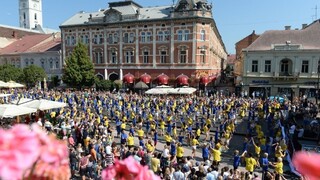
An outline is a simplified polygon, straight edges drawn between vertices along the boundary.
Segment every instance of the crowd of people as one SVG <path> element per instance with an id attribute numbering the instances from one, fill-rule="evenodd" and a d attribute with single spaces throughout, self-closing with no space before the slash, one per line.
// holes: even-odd
<path id="1" fill-rule="evenodd" d="M 112 166 L 115 161 L 124 159 L 131 156 L 141 164 L 146 166 L 163 179 L 173 180 L 196 179 L 206 179 L 210 180 L 221 179 L 247 180 L 256 179 L 284 179 L 283 173 L 283 160 L 287 153 L 289 139 L 284 138 L 282 125 L 292 126 L 294 118 L 293 114 L 300 109 L 302 99 L 296 99 L 292 102 L 286 100 L 282 103 L 276 99 L 270 100 L 266 99 L 237 97 L 233 95 L 227 97 L 220 94 L 215 94 L 209 97 L 200 97 L 195 95 L 181 96 L 149 96 L 136 94 L 87 91 L 57 91 L 51 90 L 46 92 L 40 91 L 13 91 L 11 96 L 1 99 L 3 103 L 9 103 L 13 100 L 21 98 L 30 98 L 35 99 L 40 98 L 67 103 L 68 107 L 33 114 L 24 118 L 19 122 L 28 123 L 36 122 L 50 133 L 55 133 L 59 138 L 67 140 L 70 151 L 70 165 L 73 179 L 99 179 L 104 168 Z M 246 123 L 246 129 L 245 136 L 239 137 L 244 141 L 235 143 L 242 144 L 242 148 L 234 149 L 232 139 L 237 131 L 238 123 Z M 313 107 L 313 103 L 307 103 L 307 107 Z M 231 152 L 233 155 L 229 157 L 225 155 Z M 232 158 L 232 163 L 227 162 Z"/>

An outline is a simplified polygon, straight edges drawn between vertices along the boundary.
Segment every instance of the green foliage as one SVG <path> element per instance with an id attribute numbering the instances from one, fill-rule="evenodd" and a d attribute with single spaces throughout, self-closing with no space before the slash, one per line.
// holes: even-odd
<path id="1" fill-rule="evenodd" d="M 96 88 L 97 90 L 106 91 L 112 91 L 115 85 L 114 82 L 113 82 L 109 80 L 101 80 L 97 78 L 95 84 L 96 82 Z"/>
<path id="2" fill-rule="evenodd" d="M 11 80 L 18 82 L 22 82 L 21 81 L 23 75 L 23 73 L 22 69 L 16 67 L 10 64 L 5 64 L 0 66 L 0 80 L 7 82 Z"/>
<path id="3" fill-rule="evenodd" d="M 45 77 L 46 78 L 47 78 L 46 71 L 45 73 L 44 69 L 38 66 L 34 65 L 32 65 L 25 67 L 23 70 L 23 78 L 25 83 L 29 86 L 34 86 L 39 81 L 43 81 Z"/>
<path id="4" fill-rule="evenodd" d="M 64 68 L 64 73 L 62 78 L 65 83 L 70 86 L 73 87 L 81 88 L 86 87 L 90 87 L 94 84 L 95 80 L 94 70 L 93 68 L 93 64 L 89 57 L 87 48 L 84 44 L 80 43 L 78 43 L 76 47 L 74 49 L 71 55 L 67 58 L 65 62 L 66 64 Z"/>

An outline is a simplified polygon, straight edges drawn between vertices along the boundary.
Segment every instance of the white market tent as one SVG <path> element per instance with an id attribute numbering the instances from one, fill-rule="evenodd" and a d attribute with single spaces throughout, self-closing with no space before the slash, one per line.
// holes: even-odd
<path id="1" fill-rule="evenodd" d="M 179 87 L 181 88 L 176 88 L 172 90 L 169 91 L 169 94 L 176 94 L 185 95 L 194 93 L 197 89 L 192 87 Z"/>
<path id="2" fill-rule="evenodd" d="M 9 81 L 7 82 L 5 87 L 10 88 L 19 88 L 24 87 L 24 85 L 16 82 L 14 81 Z"/>
<path id="3" fill-rule="evenodd" d="M 3 81 L 0 81 L 0 87 L 7 87 L 7 83 Z"/>
<path id="4" fill-rule="evenodd" d="M 36 109 L 20 106 L 9 104 L 1 104 L 0 107 L 0 118 L 10 118 L 22 115 L 33 113 L 37 111 Z"/>
<path id="5" fill-rule="evenodd" d="M 0 94 L 0 98 L 11 96 L 11 94 Z"/>
<path id="6" fill-rule="evenodd" d="M 150 89 L 145 92 L 145 94 L 168 94 L 171 90 L 175 89 L 169 86 L 163 85 L 160 86 L 158 86 L 154 88 Z"/>
<path id="7" fill-rule="evenodd" d="M 59 102 L 42 99 L 38 100 L 36 100 L 25 98 L 21 98 L 23 99 L 13 101 L 13 102 L 11 103 L 16 104 L 19 106 L 27 107 L 39 110 L 47 110 L 61 108 L 65 107 L 68 105 L 65 103 Z"/>

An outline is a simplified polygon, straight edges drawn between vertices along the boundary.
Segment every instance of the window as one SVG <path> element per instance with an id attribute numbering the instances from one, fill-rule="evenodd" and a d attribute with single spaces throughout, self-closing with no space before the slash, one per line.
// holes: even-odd
<path id="1" fill-rule="evenodd" d="M 111 58 L 110 56 L 111 62 L 111 63 L 116 64 L 117 64 L 117 52 L 113 50 L 112 50 L 110 54 Z"/>
<path id="2" fill-rule="evenodd" d="M 187 54 L 186 50 L 180 50 L 180 63 L 185 63 L 187 62 L 186 58 L 187 60 L 186 56 Z"/>
<path id="3" fill-rule="evenodd" d="M 55 63 L 55 68 L 57 69 L 61 68 L 59 66 L 59 60 L 56 60 Z"/>
<path id="4" fill-rule="evenodd" d="M 34 15 L 34 19 L 37 20 L 37 14 L 35 13 Z"/>
<path id="5" fill-rule="evenodd" d="M 134 33 L 130 33 L 129 38 L 129 43 L 134 43 L 135 38 L 135 34 Z"/>
<path id="6" fill-rule="evenodd" d="M 271 60 L 265 60 L 265 71 L 266 73 L 270 73 L 271 71 Z"/>
<path id="7" fill-rule="evenodd" d="M 250 71 L 254 72 L 258 72 L 258 61 L 257 60 L 253 60 L 252 63 L 252 70 Z"/>
<path id="8" fill-rule="evenodd" d="M 207 63 L 206 62 L 206 51 L 202 50 L 200 52 L 200 62 L 203 64 Z"/>
<path id="9" fill-rule="evenodd" d="M 89 39 L 88 35 L 80 35 L 80 39 L 83 44 L 89 44 Z"/>
<path id="10" fill-rule="evenodd" d="M 30 65 L 34 65 L 34 60 L 32 58 L 30 61 Z"/>
<path id="11" fill-rule="evenodd" d="M 282 60 L 281 63 L 280 71 L 283 73 L 287 73 L 285 74 L 289 73 L 289 61 L 287 60 Z"/>
<path id="12" fill-rule="evenodd" d="M 309 66 L 309 61 L 305 60 L 302 61 L 302 66 L 301 73 L 308 73 L 309 71 L 308 72 Z"/>
<path id="13" fill-rule="evenodd" d="M 320 73 L 320 59 L 318 62 L 317 73 Z"/>
<path id="14" fill-rule="evenodd" d="M 146 42 L 151 42 L 152 40 L 152 33 L 151 32 L 147 32 L 146 35 Z"/>
<path id="15" fill-rule="evenodd" d="M 167 63 L 166 58 L 167 60 L 167 52 L 163 50 L 161 51 L 160 52 L 160 63 Z"/>
<path id="16" fill-rule="evenodd" d="M 134 63 L 134 53 L 131 49 L 130 51 L 126 51 L 125 54 L 126 63 Z"/>
<path id="17" fill-rule="evenodd" d="M 99 34 L 95 34 L 93 40 L 93 44 L 103 44 L 104 39 L 102 34 L 98 35 Z"/>
<path id="18" fill-rule="evenodd" d="M 205 34 L 205 30 L 201 30 L 200 35 L 200 39 L 203 41 L 207 40 L 206 39 Z"/>
<path id="19" fill-rule="evenodd" d="M 146 33 L 145 32 L 141 32 L 141 42 L 146 42 Z"/>
<path id="20" fill-rule="evenodd" d="M 183 31 L 182 30 L 178 30 L 178 40 L 181 41 L 183 40 Z"/>
<path id="21" fill-rule="evenodd" d="M 16 67 L 19 68 L 20 68 L 20 60 L 16 60 Z"/>
<path id="22" fill-rule="evenodd" d="M 129 33 L 124 33 L 123 36 L 123 41 L 124 43 L 128 43 L 129 41 Z"/>
<path id="23" fill-rule="evenodd" d="M 41 60 L 41 68 L 45 69 L 45 61 L 43 60 Z"/>
<path id="24" fill-rule="evenodd" d="M 149 63 L 149 51 L 145 51 L 147 50 L 143 51 L 143 63 Z"/>
<path id="25" fill-rule="evenodd" d="M 188 41 L 189 39 L 189 30 L 179 30 L 177 31 L 178 37 L 178 41 Z"/>
<path id="26" fill-rule="evenodd" d="M 115 33 L 113 34 L 109 34 L 108 36 L 108 40 L 109 44 L 117 44 L 119 40 L 118 35 L 119 34 Z"/>
<path id="27" fill-rule="evenodd" d="M 70 45 L 75 45 L 76 43 L 76 41 L 75 36 L 71 36 L 71 40 Z"/>
<path id="28" fill-rule="evenodd" d="M 53 69 L 53 60 L 50 60 L 50 64 L 49 62 L 50 66 L 50 69 Z"/>
<path id="29" fill-rule="evenodd" d="M 164 41 L 164 34 L 163 36 L 164 32 L 163 31 L 159 31 L 158 34 L 158 41 Z"/>
<path id="30" fill-rule="evenodd" d="M 95 64 L 101 64 L 103 61 L 103 52 L 99 51 L 94 53 L 96 54 L 94 55 L 95 57 Z"/>

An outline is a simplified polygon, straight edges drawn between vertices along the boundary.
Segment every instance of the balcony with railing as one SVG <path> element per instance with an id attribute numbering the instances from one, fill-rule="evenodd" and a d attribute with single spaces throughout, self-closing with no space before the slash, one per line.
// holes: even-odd
<path id="1" fill-rule="evenodd" d="M 277 80 L 297 80 L 299 77 L 300 73 L 298 72 L 293 72 L 295 73 L 289 72 L 273 72 L 273 78 Z"/>

